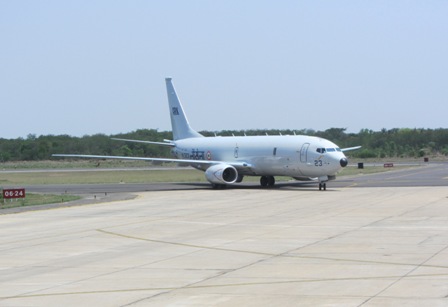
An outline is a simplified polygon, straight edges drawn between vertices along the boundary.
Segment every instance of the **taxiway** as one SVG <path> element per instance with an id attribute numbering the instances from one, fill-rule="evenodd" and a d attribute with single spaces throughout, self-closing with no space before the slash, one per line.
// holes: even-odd
<path id="1" fill-rule="evenodd" d="M 277 189 L 263 189 L 251 186 L 224 190 L 214 190 L 202 185 L 167 185 L 151 189 L 151 185 L 122 187 L 124 192 L 137 194 L 138 198 L 96 204 L 0 215 L 0 306 L 73 306 L 86 305 L 109 306 L 270 306 L 274 305 L 291 306 L 447 306 L 448 299 L 448 168 L 443 165 L 403 171 L 349 178 L 333 182 L 327 191 L 319 192 L 316 187 L 282 183 Z M 85 193 L 104 192 L 104 187 L 95 186 Z"/>

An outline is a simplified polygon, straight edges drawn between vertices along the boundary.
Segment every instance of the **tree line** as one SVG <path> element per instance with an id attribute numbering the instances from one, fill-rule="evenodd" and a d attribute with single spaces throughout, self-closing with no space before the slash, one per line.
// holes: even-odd
<path id="1" fill-rule="evenodd" d="M 221 135 L 219 136 L 288 135 L 301 134 L 320 137 L 330 140 L 342 148 L 361 145 L 362 149 L 350 153 L 350 157 L 367 158 L 392 158 L 397 157 L 414 158 L 437 155 L 448 156 L 448 129 L 418 129 L 398 128 L 387 130 L 375 131 L 363 129 L 358 133 L 347 133 L 345 128 L 331 128 L 324 131 L 304 130 L 227 130 L 218 132 L 204 131 L 199 132 L 205 136 Z M 81 137 L 75 137 L 67 135 L 46 135 L 38 136 L 31 134 L 25 138 L 9 139 L 0 138 L 0 162 L 15 161 L 28 161 L 47 160 L 51 158 L 51 154 L 59 153 L 133 156 L 170 157 L 170 149 L 165 147 L 145 144 L 124 142 L 114 140 L 110 138 L 121 138 L 161 142 L 165 139 L 172 139 L 171 131 L 159 131 L 155 129 L 141 129 L 129 133 L 112 135 L 108 136 L 103 134 L 88 135 Z"/>

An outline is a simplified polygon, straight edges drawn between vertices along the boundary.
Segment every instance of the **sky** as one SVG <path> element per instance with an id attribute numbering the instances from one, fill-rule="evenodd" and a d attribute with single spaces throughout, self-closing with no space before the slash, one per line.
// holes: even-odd
<path id="1" fill-rule="evenodd" d="M 82 136 L 100 133 L 108 135 L 143 129 L 171 130 L 164 78 L 171 77 L 192 127 L 197 130 L 296 129 L 325 130 L 331 128 L 346 128 L 348 132 L 358 133 L 361 129 L 379 130 L 397 128 L 448 128 L 448 0 L 415 1 L 411 0 L 339 1 L 190 0 L 146 1 L 81 0 L 47 1 L 0 0 L 0 138 L 26 138 L 29 134 Z"/>

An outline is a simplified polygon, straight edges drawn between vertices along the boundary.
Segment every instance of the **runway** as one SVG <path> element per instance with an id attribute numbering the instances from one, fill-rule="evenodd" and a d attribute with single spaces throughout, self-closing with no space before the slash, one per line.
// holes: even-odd
<path id="1" fill-rule="evenodd" d="M 134 186 L 123 191 L 139 194 L 135 199 L 64 208 L 0 215 L 0 306 L 168 306 L 273 306 L 446 306 L 448 302 L 448 212 L 447 166 L 442 165 L 397 172 L 348 178 L 332 182 L 327 191 L 319 192 L 316 187 L 283 183 L 276 189 L 263 189 L 253 186 L 215 191 L 204 185 L 175 185 L 169 189 Z"/>

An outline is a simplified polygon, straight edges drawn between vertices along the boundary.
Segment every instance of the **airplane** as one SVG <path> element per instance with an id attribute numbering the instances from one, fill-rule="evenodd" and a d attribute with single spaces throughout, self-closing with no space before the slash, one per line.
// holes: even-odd
<path id="1" fill-rule="evenodd" d="M 323 138 L 303 135 L 228 136 L 205 137 L 193 129 L 190 125 L 172 82 L 172 78 L 165 78 L 173 136 L 173 140 L 165 140 L 158 142 L 113 138 L 115 140 L 129 142 L 136 142 L 170 147 L 174 158 L 160 158 L 67 154 L 52 154 L 56 157 L 106 159 L 138 160 L 165 162 L 176 162 L 189 165 L 204 172 L 206 178 L 214 188 L 222 188 L 242 182 L 244 176 L 259 176 L 261 187 L 271 187 L 275 185 L 275 176 L 287 176 L 302 181 L 314 181 L 319 183 L 319 190 L 326 190 L 326 182 L 336 179 L 336 174 L 349 164 L 344 152 L 359 149 L 361 146 L 340 149 L 336 144 Z"/>

